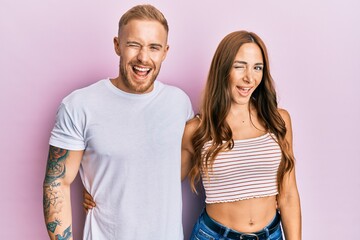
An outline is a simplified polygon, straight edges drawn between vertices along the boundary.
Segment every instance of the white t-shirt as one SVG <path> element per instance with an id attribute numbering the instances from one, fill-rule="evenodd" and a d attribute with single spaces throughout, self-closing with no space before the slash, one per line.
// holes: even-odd
<path id="1" fill-rule="evenodd" d="M 85 150 L 80 168 L 80 175 L 86 189 L 93 197 L 97 206 L 87 214 L 84 230 L 84 240 L 110 240 L 114 239 L 137 240 L 145 239 L 154 240 L 183 240 L 182 219 L 181 174 L 181 143 L 185 122 L 194 116 L 189 97 L 180 89 L 155 81 L 154 88 L 150 93 L 142 94 L 132 94 L 124 92 L 115 87 L 108 78 L 85 88 L 73 92 L 63 100 L 58 110 L 55 126 L 51 134 L 50 145 L 69 150 Z"/>

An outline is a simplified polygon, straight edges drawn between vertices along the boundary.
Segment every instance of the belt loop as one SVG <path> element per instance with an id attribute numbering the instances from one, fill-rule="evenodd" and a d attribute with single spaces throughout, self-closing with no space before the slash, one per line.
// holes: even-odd
<path id="1" fill-rule="evenodd" d="M 270 234 L 269 235 L 269 230 L 267 226 L 264 228 L 264 230 L 266 233 L 266 239 L 268 239 Z"/>
<path id="2" fill-rule="evenodd" d="M 225 232 L 223 233 L 223 237 L 226 238 L 227 238 L 227 236 L 230 230 L 230 228 L 225 228 Z"/>

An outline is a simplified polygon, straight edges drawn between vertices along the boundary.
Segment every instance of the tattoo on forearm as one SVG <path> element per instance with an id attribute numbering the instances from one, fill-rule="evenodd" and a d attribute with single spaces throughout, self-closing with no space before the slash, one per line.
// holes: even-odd
<path id="1" fill-rule="evenodd" d="M 57 226 L 61 226 L 61 221 L 57 219 L 54 220 L 56 221 L 50 222 L 47 224 L 47 228 L 50 232 L 54 233 Z"/>
<path id="2" fill-rule="evenodd" d="M 62 192 L 58 188 L 60 185 L 60 183 L 53 183 L 49 186 L 44 186 L 43 195 L 43 205 L 45 218 L 47 219 L 54 216 L 54 214 L 61 212 L 62 208 L 62 204 L 64 200 L 64 197 Z M 52 185 L 55 184 L 55 187 Z"/>
<path id="3" fill-rule="evenodd" d="M 55 239 L 58 240 L 67 240 L 71 238 L 72 236 L 71 229 L 71 225 L 64 231 L 62 237 L 60 234 L 56 234 Z"/>
<path id="4" fill-rule="evenodd" d="M 66 172 L 65 163 L 69 151 L 56 147 L 50 146 L 45 178 L 43 188 L 43 204 L 44 214 L 47 224 L 47 228 L 49 231 L 54 233 L 57 226 L 62 224 L 56 217 L 57 214 L 61 213 L 63 206 L 64 199 L 64 195 L 61 189 L 61 183 L 57 180 L 64 177 Z"/>

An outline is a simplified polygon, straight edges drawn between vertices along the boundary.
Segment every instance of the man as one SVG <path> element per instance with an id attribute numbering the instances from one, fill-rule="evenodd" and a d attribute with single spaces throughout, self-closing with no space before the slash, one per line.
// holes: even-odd
<path id="1" fill-rule="evenodd" d="M 165 239 L 178 240 L 183 239 L 181 216 L 182 212 L 180 170 L 181 140 L 186 121 L 193 116 L 190 100 L 186 94 L 179 89 L 155 80 L 169 48 L 167 44 L 168 28 L 167 22 L 162 13 L 151 5 L 138 5 L 127 11 L 120 19 L 118 37 L 113 38 L 115 51 L 120 58 L 119 77 L 112 79 L 104 79 L 90 86 L 73 92 L 63 100 L 58 110 L 55 126 L 51 133 L 49 154 L 44 185 L 44 214 L 50 239 L 72 239 L 70 191 L 70 186 L 79 169 L 85 189 L 92 195 L 97 206 L 87 214 L 84 231 L 84 239 L 137 239 Z"/>

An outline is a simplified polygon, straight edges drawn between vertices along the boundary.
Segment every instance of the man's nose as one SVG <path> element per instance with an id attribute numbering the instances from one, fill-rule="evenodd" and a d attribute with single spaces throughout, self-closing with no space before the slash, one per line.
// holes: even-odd
<path id="1" fill-rule="evenodd" d="M 145 63 L 147 62 L 149 58 L 149 54 L 146 48 L 142 47 L 139 51 L 137 57 L 137 58 L 140 62 Z"/>

